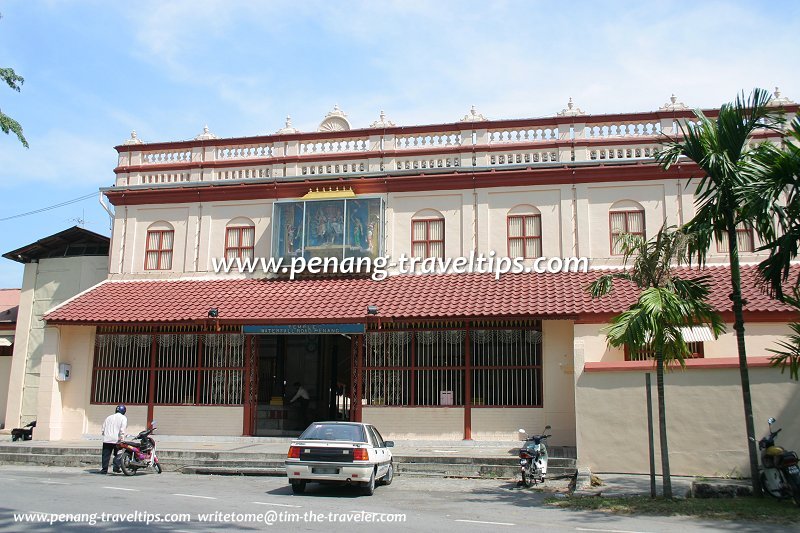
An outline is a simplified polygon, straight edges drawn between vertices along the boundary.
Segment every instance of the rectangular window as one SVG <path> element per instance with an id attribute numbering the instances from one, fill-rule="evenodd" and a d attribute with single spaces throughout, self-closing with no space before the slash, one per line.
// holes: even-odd
<path id="1" fill-rule="evenodd" d="M 642 239 L 646 238 L 645 233 L 645 226 L 644 211 L 615 211 L 609 213 L 610 229 L 611 255 L 622 255 L 622 249 L 619 237 L 624 234 L 636 235 L 641 237 Z"/>
<path id="2" fill-rule="evenodd" d="M 439 258 L 444 258 L 444 219 L 412 220 L 412 256 L 425 259 L 430 257 Z"/>
<path id="3" fill-rule="evenodd" d="M 168 270 L 172 268 L 172 256 L 174 235 L 174 231 L 170 230 L 152 230 L 147 232 L 145 270 Z"/>
<path id="4" fill-rule="evenodd" d="M 454 329 L 452 322 L 437 329 L 437 324 L 405 330 L 370 332 L 366 336 L 364 396 L 368 406 L 465 406 L 467 391 L 471 391 L 470 405 L 474 406 L 537 407 L 542 406 L 542 384 L 541 325 L 538 321 L 502 325 L 492 323 L 480 324 L 480 329 L 468 328 L 466 324 Z"/>
<path id="5" fill-rule="evenodd" d="M 736 228 L 737 242 L 737 248 L 739 252 L 755 252 L 754 234 L 753 229 L 747 226 L 743 223 L 739 223 Z M 727 237 L 726 235 L 722 240 L 717 241 L 717 249 L 719 253 L 729 253 L 729 245 Z"/>
<path id="6" fill-rule="evenodd" d="M 509 257 L 537 258 L 542 256 L 541 249 L 541 215 L 510 215 L 507 220 L 508 242 L 508 249 Z"/>
<path id="7" fill-rule="evenodd" d="M 238 333 L 203 334 L 189 333 L 160 333 L 110 334 L 100 333 L 96 335 L 92 395 L 92 403 L 120 403 L 146 405 L 150 400 L 152 379 L 152 401 L 154 405 L 242 405 L 245 344 L 245 336 Z"/>
<path id="8" fill-rule="evenodd" d="M 254 242 L 255 228 L 251 226 L 243 227 L 230 227 L 226 229 L 225 255 L 228 260 L 237 258 L 253 260 L 254 256 Z"/>
<path id="9" fill-rule="evenodd" d="M 633 351 L 626 345 L 624 348 L 625 360 L 628 361 L 653 360 L 654 356 L 654 352 L 650 350 Z M 701 341 L 687 343 L 690 353 L 689 358 L 704 358 L 704 343 Z"/>

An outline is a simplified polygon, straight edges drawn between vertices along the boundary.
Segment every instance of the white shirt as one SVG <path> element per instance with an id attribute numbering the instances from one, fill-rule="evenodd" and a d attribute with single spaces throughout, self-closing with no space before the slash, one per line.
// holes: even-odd
<path id="1" fill-rule="evenodd" d="M 119 413 L 115 413 L 106 418 L 102 427 L 102 435 L 104 443 L 115 443 L 123 439 L 127 428 L 127 417 Z"/>
<path id="2" fill-rule="evenodd" d="M 310 398 L 308 393 L 302 386 L 300 387 L 299 387 L 296 393 L 292 399 L 291 398 L 290 403 L 294 403 L 297 399 L 302 398 L 309 400 Z"/>

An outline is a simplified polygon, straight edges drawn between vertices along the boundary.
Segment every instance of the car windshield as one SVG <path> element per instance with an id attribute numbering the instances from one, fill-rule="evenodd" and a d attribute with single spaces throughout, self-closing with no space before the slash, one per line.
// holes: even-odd
<path id="1" fill-rule="evenodd" d="M 363 427 L 359 425 L 349 424 L 311 424 L 303 433 L 299 438 L 306 440 L 325 440 L 340 441 L 367 442 Z"/>

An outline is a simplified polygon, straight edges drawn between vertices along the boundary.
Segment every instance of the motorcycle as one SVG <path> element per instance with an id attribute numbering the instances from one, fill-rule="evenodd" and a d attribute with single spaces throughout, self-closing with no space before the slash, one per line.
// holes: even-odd
<path id="1" fill-rule="evenodd" d="M 525 429 L 519 429 L 519 433 L 524 438 L 525 443 L 519 450 L 520 463 L 521 484 L 527 487 L 531 487 L 535 483 L 539 482 L 544 483 L 547 473 L 548 455 L 545 440 L 553 435 L 544 434 L 551 426 L 547 425 L 541 435 L 534 435 L 525 437 L 526 433 Z"/>
<path id="2" fill-rule="evenodd" d="M 139 469 L 152 467 L 158 474 L 162 473 L 162 469 L 159 463 L 156 452 L 156 444 L 151 435 L 156 429 L 155 421 L 153 421 L 150 428 L 139 433 L 135 438 L 137 440 L 125 441 L 121 441 L 116 445 L 120 451 L 120 455 L 117 459 L 120 468 L 125 476 L 133 476 Z"/>
<path id="3" fill-rule="evenodd" d="M 800 467 L 798 463 L 798 455 L 793 451 L 787 451 L 783 448 L 775 445 L 775 438 L 783 428 L 773 431 L 772 426 L 777 420 L 771 416 L 768 420 L 769 430 L 769 435 L 761 439 L 758 444 L 761 450 L 762 470 L 760 474 L 762 489 L 771 496 L 779 499 L 792 498 L 795 504 L 800 506 Z"/>

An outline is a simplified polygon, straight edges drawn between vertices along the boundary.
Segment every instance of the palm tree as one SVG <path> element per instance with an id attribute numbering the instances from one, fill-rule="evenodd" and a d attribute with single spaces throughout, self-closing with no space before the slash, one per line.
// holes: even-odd
<path id="1" fill-rule="evenodd" d="M 706 281 L 709 276 L 702 276 L 691 279 L 681 279 L 674 270 L 688 260 L 688 250 L 692 237 L 672 227 L 662 228 L 653 239 L 646 241 L 638 236 L 622 235 L 619 240 L 626 266 L 630 258 L 635 256 L 631 269 L 602 276 L 588 287 L 592 297 L 599 298 L 613 291 L 613 279 L 631 281 L 642 291 L 637 302 L 626 311 L 612 319 L 605 331 L 609 345 L 617 347 L 626 346 L 633 352 L 651 352 L 656 362 L 658 416 L 664 497 L 672 498 L 665 408 L 664 367 L 676 361 L 683 367 L 685 358 L 691 355 L 680 328 L 709 324 L 715 337 L 725 329 L 722 319 L 705 301 L 709 291 Z"/>
<path id="2" fill-rule="evenodd" d="M 729 250 L 734 324 L 736 333 L 752 484 L 755 495 L 761 495 L 748 370 L 745 345 L 742 292 L 736 228 L 740 224 L 753 224 L 743 215 L 744 191 L 763 174 L 763 165 L 758 162 L 770 148 L 768 142 L 750 146 L 751 135 L 759 130 L 779 130 L 781 121 L 780 110 L 769 106 L 770 94 L 762 89 L 754 89 L 749 97 L 740 94 L 733 103 L 722 104 L 716 120 L 709 119 L 699 110 L 694 111 L 697 121 L 695 125 L 680 126 L 680 137 L 665 143 L 662 151 L 655 158 L 666 170 L 684 156 L 698 165 L 702 175 L 695 194 L 697 210 L 695 217 L 686 225 L 686 229 L 697 236 L 689 253 L 703 265 L 713 237 L 720 241 L 727 238 Z"/>
<path id="3" fill-rule="evenodd" d="M 800 119 L 795 118 L 787 132 L 788 138 L 783 147 L 769 146 L 759 157 L 758 161 L 763 165 L 764 177 L 746 189 L 746 212 L 758 225 L 759 232 L 767 242 L 761 249 L 769 251 L 769 257 L 759 264 L 759 270 L 771 294 L 800 310 L 800 275 L 794 280 L 789 280 L 791 262 L 798 257 L 800 246 Z M 778 344 L 784 350 L 769 350 L 776 354 L 772 359 L 773 365 L 782 367 L 782 372 L 789 367 L 791 377 L 797 381 L 800 376 L 800 323 L 790 324 L 793 333 L 787 341 Z M 786 295 L 783 284 L 789 282 L 792 287 L 792 295 Z M 778 232 L 773 224 L 777 221 Z"/>

